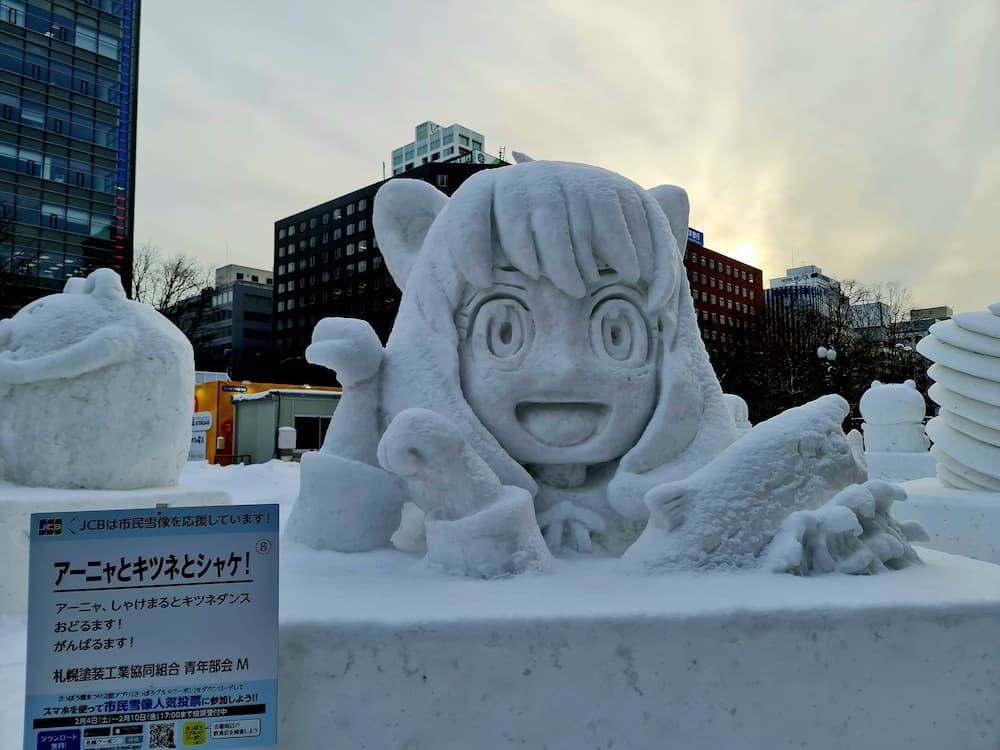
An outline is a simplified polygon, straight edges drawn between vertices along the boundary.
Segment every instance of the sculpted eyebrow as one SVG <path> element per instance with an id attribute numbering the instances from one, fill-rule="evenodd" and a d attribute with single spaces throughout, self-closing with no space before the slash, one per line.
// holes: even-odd
<path id="1" fill-rule="evenodd" d="M 522 292 L 527 291 L 525 286 L 513 282 L 497 280 L 490 288 L 476 290 L 474 294 L 463 301 L 461 307 L 465 309 L 471 306 L 479 300 L 483 295 L 494 294 L 497 287 L 503 287 L 516 289 Z"/>

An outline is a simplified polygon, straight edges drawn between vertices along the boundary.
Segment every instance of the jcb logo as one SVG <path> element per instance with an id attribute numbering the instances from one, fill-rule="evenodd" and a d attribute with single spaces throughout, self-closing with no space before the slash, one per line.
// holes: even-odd
<path id="1" fill-rule="evenodd" d="M 63 527 L 62 519 L 60 518 L 40 519 L 38 523 L 38 535 L 42 536 L 61 535 Z"/>

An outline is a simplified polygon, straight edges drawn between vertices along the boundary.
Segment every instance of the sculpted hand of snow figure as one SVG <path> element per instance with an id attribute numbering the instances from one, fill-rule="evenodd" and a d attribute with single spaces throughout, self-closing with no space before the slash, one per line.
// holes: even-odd
<path id="1" fill-rule="evenodd" d="M 578 164 L 531 162 L 475 174 L 449 199 L 424 182 L 400 179 L 384 184 L 375 200 L 374 225 L 387 265 L 403 294 L 394 329 L 384 350 L 367 323 L 334 317 L 318 323 L 306 358 L 337 371 L 345 392 L 321 451 L 303 456 L 301 492 L 288 525 L 289 537 L 317 548 L 356 552 L 388 545 L 408 500 L 423 509 L 428 561 L 452 572 L 487 577 L 545 567 L 552 550 L 620 555 L 634 542 L 652 510 L 654 521 L 629 560 L 642 567 L 754 566 L 790 512 L 814 510 L 864 475 L 840 434 L 839 443 L 827 426 L 847 415 L 842 398 L 809 406 L 753 437 L 757 427 L 726 453 L 737 432 L 703 346 L 678 248 L 686 244 L 688 201 L 683 189 L 666 186 L 647 191 L 613 172 Z M 772 468 L 752 464 L 768 452 L 760 441 L 781 443 L 810 419 L 822 424 L 820 438 L 788 464 L 795 476 L 779 486 L 759 480 Z M 664 492 L 693 477 L 711 487 L 716 456 L 736 471 L 723 508 L 707 493 L 689 492 L 663 516 Z M 798 571 L 811 570 L 813 536 L 801 535 Z M 726 541 L 716 545 L 690 529 L 721 513 L 709 536 Z"/>
<path id="2" fill-rule="evenodd" d="M 194 370 L 192 347 L 184 335 L 150 306 L 128 300 L 117 273 L 100 268 L 85 278 L 68 279 L 63 293 L 50 295 L 28 304 L 9 320 L 0 321 L 0 478 L 29 486 L 122 490 L 176 485 L 189 450 Z"/>

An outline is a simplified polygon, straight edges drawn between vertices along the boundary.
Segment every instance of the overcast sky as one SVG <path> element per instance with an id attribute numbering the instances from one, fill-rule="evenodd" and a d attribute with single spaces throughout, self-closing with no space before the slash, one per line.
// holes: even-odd
<path id="1" fill-rule="evenodd" d="M 342 0 L 174 0 L 144 3 L 142 14 L 135 241 L 200 257 L 213 266 L 228 262 L 272 267 L 273 221 L 379 180 L 392 149 L 412 140 L 417 122 L 461 123 L 485 134 L 487 151 L 518 149 L 538 158 L 585 162 L 613 169 L 648 187 L 669 182 L 686 188 L 691 198 L 691 225 L 704 232 L 707 246 L 763 268 L 765 280 L 783 274 L 787 267 L 812 263 L 836 278 L 899 283 L 911 288 L 914 305 L 974 310 L 1000 300 L 1000 5 L 996 0 L 816 0 L 657 0 L 616 3 L 579 0 L 452 1 Z"/>

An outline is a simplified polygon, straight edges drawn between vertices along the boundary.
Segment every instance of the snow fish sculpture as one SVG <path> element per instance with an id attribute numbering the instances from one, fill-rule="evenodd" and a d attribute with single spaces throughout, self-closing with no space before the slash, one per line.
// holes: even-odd
<path id="1" fill-rule="evenodd" d="M 192 347 L 184 335 L 150 306 L 128 300 L 117 273 L 101 268 L 85 278 L 69 278 L 63 292 L 33 301 L 9 319 L 0 321 L 0 478 L 20 484 L 49 487 L 124 490 L 176 485 L 189 450 L 194 371 Z"/>
<path id="2" fill-rule="evenodd" d="M 927 433 L 934 442 L 931 452 L 938 461 L 937 474 L 942 484 L 958 489 L 1000 491 L 1000 303 L 995 303 L 986 311 L 957 314 L 951 320 L 935 323 L 930 329 L 930 335 L 918 342 L 916 350 L 934 362 L 927 372 L 935 382 L 927 392 L 940 407 L 940 414 L 927 424 Z"/>
<path id="3" fill-rule="evenodd" d="M 358 552 L 388 545 L 408 500 L 424 510 L 428 561 L 454 573 L 488 577 L 543 567 L 562 549 L 620 555 L 633 543 L 657 501 L 656 489 L 693 476 L 735 441 L 736 429 L 702 342 L 679 250 L 686 243 L 688 202 L 685 191 L 671 185 L 647 190 L 612 172 L 584 165 L 536 161 L 477 173 L 449 199 L 420 180 L 393 180 L 380 189 L 374 205 L 374 226 L 388 267 L 403 294 L 394 329 L 384 350 L 369 325 L 355 320 L 327 318 L 316 326 L 306 359 L 336 370 L 345 391 L 321 450 L 303 457 L 301 491 L 287 528 L 290 538 L 318 548 Z M 842 436 L 839 444 L 824 443 L 793 467 L 805 477 L 818 471 L 830 448 L 847 469 L 827 479 L 828 493 L 786 493 L 754 537 L 773 536 L 789 512 L 814 508 L 861 476 L 843 456 L 850 453 Z M 761 466 L 743 465 L 744 499 L 751 502 Z M 702 511 L 691 505 L 689 519 Z"/>

